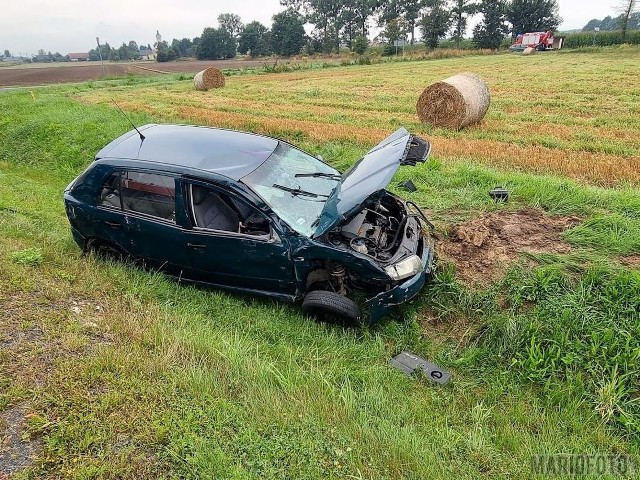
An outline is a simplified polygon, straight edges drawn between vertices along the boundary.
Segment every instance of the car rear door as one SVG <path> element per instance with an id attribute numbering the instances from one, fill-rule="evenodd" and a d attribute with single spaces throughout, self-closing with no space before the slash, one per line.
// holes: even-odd
<path id="1" fill-rule="evenodd" d="M 219 185 L 190 180 L 184 182 L 182 190 L 188 212 L 191 228 L 185 231 L 185 242 L 193 279 L 222 286 L 288 295 L 295 294 L 296 285 L 293 266 L 287 241 L 277 231 L 270 220 L 244 198 Z M 244 224 L 251 223 L 251 218 L 261 225 L 258 230 L 248 234 Z M 198 202 L 194 203 L 194 192 L 199 192 Z"/>

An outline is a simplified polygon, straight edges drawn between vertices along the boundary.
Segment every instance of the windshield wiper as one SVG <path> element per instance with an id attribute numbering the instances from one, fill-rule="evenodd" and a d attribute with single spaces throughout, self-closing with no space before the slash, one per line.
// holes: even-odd
<path id="1" fill-rule="evenodd" d="M 321 197 L 326 198 L 330 197 L 327 195 L 323 195 L 310 192 L 300 189 L 300 187 L 296 188 L 292 188 L 284 186 L 277 184 L 273 184 L 272 187 L 288 192 L 295 196 L 305 196 L 315 198 Z"/>
<path id="2" fill-rule="evenodd" d="M 341 180 L 342 176 L 338 174 L 332 174 L 320 172 L 315 172 L 317 173 L 303 173 L 295 174 L 296 179 L 297 178 L 303 177 L 320 178 L 326 178 L 336 180 Z"/>

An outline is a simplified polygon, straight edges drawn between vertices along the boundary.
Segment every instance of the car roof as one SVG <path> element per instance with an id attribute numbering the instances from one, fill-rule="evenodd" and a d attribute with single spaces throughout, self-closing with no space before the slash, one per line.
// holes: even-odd
<path id="1" fill-rule="evenodd" d="M 249 174 L 264 162 L 278 146 L 278 140 L 256 134 L 215 128 L 185 125 L 160 125 L 150 124 L 138 128 L 144 137 L 143 141 L 135 130 L 131 130 L 107 145 L 96 155 L 96 160 L 107 158 L 115 158 L 137 160 L 201 170 L 218 174 L 237 180 Z"/>

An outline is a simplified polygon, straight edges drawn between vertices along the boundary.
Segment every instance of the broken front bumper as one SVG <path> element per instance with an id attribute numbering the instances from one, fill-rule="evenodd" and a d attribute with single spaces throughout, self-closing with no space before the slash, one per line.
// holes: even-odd
<path id="1" fill-rule="evenodd" d="M 381 293 L 370 299 L 366 302 L 369 312 L 369 323 L 373 324 L 392 311 L 394 307 L 407 302 L 414 298 L 420 291 L 425 284 L 427 276 L 431 274 L 434 257 L 434 246 L 432 241 L 427 241 L 426 237 L 421 258 L 424 269 L 423 271 L 406 280 L 401 284 L 387 291 Z"/>

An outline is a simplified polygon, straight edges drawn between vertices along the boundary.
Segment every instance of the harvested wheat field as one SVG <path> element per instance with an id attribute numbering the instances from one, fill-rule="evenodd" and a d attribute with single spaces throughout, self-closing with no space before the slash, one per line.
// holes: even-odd
<path id="1" fill-rule="evenodd" d="M 192 75 L 144 75 L 69 85 L 0 92 L 0 438 L 0 478 L 73 478 L 360 479 L 541 478 L 531 469 L 535 455 L 595 455 L 640 466 L 640 123 L 640 47 L 622 47 L 543 53 L 528 57 L 505 54 L 343 66 L 284 66 L 281 73 L 225 71 L 225 87 L 196 92 Z M 387 189 L 415 203 L 432 221 L 438 256 L 432 277 L 414 300 L 370 328 L 313 321 L 297 306 L 266 298 L 194 287 L 132 264 L 82 254 L 72 237 L 61 197 L 66 186 L 89 165 L 100 148 L 132 128 L 130 123 L 190 123 L 260 132 L 292 142 L 344 172 L 377 143 L 401 126 L 433 142 L 432 158 L 414 167 L 401 167 Z M 473 72 L 488 82 L 492 103 L 483 119 L 458 131 L 422 124 L 415 105 L 424 87 L 462 72 Z M 444 387 L 424 378 L 411 378 L 389 366 L 389 359 L 403 350 L 414 352 L 452 373 L 452 381 Z M 510 192 L 508 202 L 497 203 L 487 194 L 498 185 Z M 411 179 L 418 191 L 408 192 L 398 185 Z M 543 85 L 522 78 L 547 78 Z"/>

